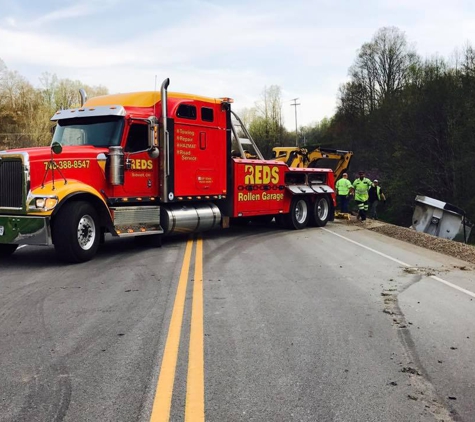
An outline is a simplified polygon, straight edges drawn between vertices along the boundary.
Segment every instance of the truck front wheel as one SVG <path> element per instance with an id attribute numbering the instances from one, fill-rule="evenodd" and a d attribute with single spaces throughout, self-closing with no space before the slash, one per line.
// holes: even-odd
<path id="1" fill-rule="evenodd" d="M 100 238 L 100 230 L 97 212 L 90 203 L 82 202 L 70 202 L 65 204 L 60 210 L 53 223 L 52 231 L 55 250 L 59 258 L 64 261 L 73 263 L 84 262 L 93 258 L 96 253 L 99 246 Z"/>
<path id="2" fill-rule="evenodd" d="M 302 196 L 295 196 L 292 200 L 289 214 L 284 215 L 285 221 L 287 228 L 296 230 L 305 228 L 307 226 L 309 219 L 309 203 L 306 197 Z"/>
<path id="3" fill-rule="evenodd" d="M 7 257 L 11 255 L 15 252 L 19 245 L 15 244 L 0 244 L 0 259 Z"/>

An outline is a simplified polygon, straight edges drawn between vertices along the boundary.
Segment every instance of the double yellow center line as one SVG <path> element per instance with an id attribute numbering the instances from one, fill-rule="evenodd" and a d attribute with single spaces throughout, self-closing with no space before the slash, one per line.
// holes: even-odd
<path id="1" fill-rule="evenodd" d="M 196 241 L 195 258 L 195 266 L 189 347 L 185 416 L 185 422 L 197 422 L 204 421 L 204 347 L 203 324 L 203 240 L 199 237 Z M 151 422 L 168 422 L 170 418 L 170 413 L 180 340 L 191 259 L 193 247 L 193 239 L 189 239 L 187 243 L 169 328 L 151 415 Z"/>

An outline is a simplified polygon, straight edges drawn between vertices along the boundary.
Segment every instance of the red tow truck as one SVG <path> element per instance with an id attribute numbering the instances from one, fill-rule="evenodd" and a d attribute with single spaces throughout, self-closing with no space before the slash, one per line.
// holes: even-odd
<path id="1" fill-rule="evenodd" d="M 70 262 L 83 262 L 93 258 L 106 233 L 121 237 L 134 236 L 153 236 L 160 242 L 162 237 L 178 233 L 202 232 L 216 228 L 226 228 L 234 222 L 269 221 L 275 218 L 276 222 L 290 229 L 303 229 L 308 225 L 323 226 L 333 218 L 335 205 L 334 176 L 331 169 L 309 168 L 291 168 L 284 162 L 264 159 L 239 117 L 231 109 L 232 100 L 228 98 L 210 98 L 193 95 L 168 92 L 169 79 L 165 79 L 160 91 L 129 93 L 88 98 L 81 89 L 82 104 L 80 108 L 59 111 L 51 118 L 56 124 L 51 146 L 45 147 L 0 151 L 0 258 L 11 255 L 21 245 L 53 245 L 60 259 Z"/>

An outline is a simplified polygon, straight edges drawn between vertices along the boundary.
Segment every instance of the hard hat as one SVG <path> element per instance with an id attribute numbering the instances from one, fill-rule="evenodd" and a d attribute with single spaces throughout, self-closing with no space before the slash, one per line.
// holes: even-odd
<path id="1" fill-rule="evenodd" d="M 372 182 L 377 183 L 378 183 L 378 180 L 376 179 Z"/>

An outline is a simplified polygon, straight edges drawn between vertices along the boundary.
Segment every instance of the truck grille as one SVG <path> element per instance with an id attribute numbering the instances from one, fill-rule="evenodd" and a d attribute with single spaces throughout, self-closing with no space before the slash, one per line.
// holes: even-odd
<path id="1" fill-rule="evenodd" d="M 17 208 L 21 209 L 23 206 L 23 164 L 21 159 L 6 159 L 4 158 L 0 160 L 0 208 Z"/>

